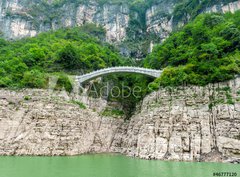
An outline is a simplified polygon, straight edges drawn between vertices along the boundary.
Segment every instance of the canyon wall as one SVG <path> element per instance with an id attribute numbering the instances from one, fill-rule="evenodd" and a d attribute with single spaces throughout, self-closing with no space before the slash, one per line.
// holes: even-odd
<path id="1" fill-rule="evenodd" d="M 1 90 L 0 93 L 0 155 L 47 155 L 75 155 L 93 152 L 107 152 L 114 134 L 119 126 L 123 123 L 123 120 L 113 120 L 115 119 L 101 117 L 98 112 L 94 112 L 93 110 L 80 108 L 78 104 L 75 104 L 66 99 L 63 95 L 51 95 L 48 91 L 40 90 L 25 90 L 21 92 Z M 91 108 L 101 107 L 103 103 L 95 101 L 94 105 L 89 101 Z"/>
<path id="2" fill-rule="evenodd" d="M 123 142 L 124 152 L 129 155 L 149 159 L 158 159 L 181 160 L 187 161 L 198 160 L 205 160 L 215 158 L 214 161 L 220 161 L 224 160 L 224 156 L 234 158 L 240 158 L 240 83 L 240 78 L 233 81 L 219 84 L 211 84 L 205 87 L 186 87 L 171 89 L 161 89 L 157 92 L 150 95 L 144 99 L 142 106 L 141 112 L 133 116 L 128 126 L 126 136 Z"/>
<path id="3" fill-rule="evenodd" d="M 139 21 L 145 27 L 141 29 L 133 29 L 141 32 L 142 33 L 154 33 L 162 40 L 166 39 L 176 26 L 181 26 L 185 23 L 180 19 L 176 22 L 174 22 L 174 8 L 178 2 L 175 0 L 161 1 L 157 1 L 154 3 L 143 12 L 144 16 L 140 16 L 136 10 L 131 9 L 130 3 L 113 3 L 110 1 L 107 3 L 101 4 L 96 1 L 90 1 L 87 3 L 79 3 L 68 1 L 58 4 L 53 1 L 33 0 L 0 0 L 0 32 L 6 39 L 16 39 L 28 36 L 32 37 L 41 32 L 58 29 L 62 27 L 67 27 L 80 26 L 86 23 L 94 23 L 103 26 L 106 30 L 106 41 L 114 43 L 124 41 L 127 36 L 127 32 L 128 28 L 132 28 L 128 23 Z M 229 4 L 224 4 L 220 1 L 214 5 L 206 9 L 202 9 L 203 12 L 234 12 L 240 9 L 240 0 L 237 1 L 228 3 Z M 128 36 L 128 38 L 134 38 L 134 36 Z M 189 19 L 191 15 L 186 15 Z"/>
<path id="4" fill-rule="evenodd" d="M 192 161 L 238 161 L 240 158 L 240 78 L 228 82 L 216 84 L 210 84 L 204 87 L 191 87 L 165 88 L 151 94 L 144 99 L 141 108 L 129 121 L 125 121 L 119 118 L 103 117 L 100 113 L 104 108 L 103 101 L 90 101 L 87 109 L 82 109 L 77 104 L 57 95 L 51 95 L 47 90 L 28 90 L 18 91 L 0 90 L 0 155 L 74 155 L 88 153 L 115 152 L 146 159 L 158 159 Z"/>
<path id="5" fill-rule="evenodd" d="M 233 13 L 240 9 L 240 1 L 238 0 L 239 1 L 231 2 L 230 3 L 223 5 L 225 4 L 220 3 L 206 9 L 205 12 L 219 12 L 224 13 L 229 12 Z"/>
<path id="6" fill-rule="evenodd" d="M 51 2 L 41 2 L 34 0 L 27 0 L 23 1 L 15 0 L 0 0 L 0 22 L 1 30 L 4 36 L 9 39 L 14 39 L 23 37 L 28 36 L 32 37 L 41 32 L 58 29 L 62 27 L 67 27 L 80 26 L 86 23 L 94 23 L 103 26 L 106 30 L 106 37 L 107 41 L 112 42 L 119 41 L 123 40 L 126 35 L 126 29 L 128 25 L 129 17 L 129 10 L 127 5 L 121 4 L 123 5 L 108 4 L 100 5 L 94 1 L 90 1 L 86 4 L 79 4 L 68 2 L 64 4 L 57 6 L 52 5 Z"/>

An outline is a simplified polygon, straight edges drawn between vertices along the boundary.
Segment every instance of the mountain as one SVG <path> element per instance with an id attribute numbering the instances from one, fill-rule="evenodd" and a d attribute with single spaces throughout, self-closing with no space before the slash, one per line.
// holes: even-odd
<path id="1" fill-rule="evenodd" d="M 137 58 L 143 58 L 148 52 L 151 43 L 158 43 L 166 39 L 172 31 L 182 26 L 192 19 L 198 14 L 205 12 L 234 12 L 240 8 L 240 0 L 211 0 L 213 1 L 206 0 L 202 1 L 196 0 L 192 1 L 188 0 L 148 0 L 150 1 L 138 0 L 125 1 L 112 0 L 108 1 L 104 0 L 45 0 L 0 0 L 0 24 L 1 28 L 0 32 L 2 36 L 8 39 L 16 39 L 28 36 L 33 37 L 39 33 L 51 30 L 55 30 L 64 27 L 69 27 L 80 26 L 86 23 L 94 23 L 103 26 L 106 31 L 106 41 L 117 44 L 121 50 L 121 53 L 130 56 Z"/>
<path id="2" fill-rule="evenodd" d="M 239 31 L 240 23 L 240 10 L 234 13 L 218 14 L 202 14 L 197 17 L 191 22 L 190 22 L 177 32 L 172 33 L 170 37 L 165 40 L 162 44 L 156 45 L 153 51 L 144 60 L 144 66 L 149 68 L 164 69 L 164 70 L 161 76 L 157 81 L 157 85 L 173 86 L 186 84 L 199 85 L 205 85 L 209 83 L 220 82 L 235 78 L 236 75 L 240 73 L 240 29 Z"/>
<path id="3" fill-rule="evenodd" d="M 138 86 L 142 88 L 138 98 L 133 97 L 125 99 L 108 97 L 109 100 L 118 101 L 129 119 L 135 109 L 136 105 L 145 95 L 161 86 L 198 85 L 204 85 L 234 79 L 240 72 L 240 42 L 240 26 L 239 22 L 240 16 L 240 11 L 233 14 L 228 12 L 234 12 L 240 9 L 240 1 L 224 0 L 220 1 L 194 0 L 185 0 L 181 1 L 171 0 L 127 1 L 107 0 L 90 1 L 78 0 L 72 1 L 60 0 L 56 1 L 34 0 L 24 0 L 20 1 L 14 0 L 1 0 L 0 5 L 0 22 L 1 26 L 0 49 L 0 87 L 17 88 L 47 88 L 49 78 L 55 76 L 61 78 L 57 86 L 61 89 L 63 85 L 69 92 L 73 89 L 70 85 L 71 82 L 66 75 L 77 75 L 112 66 L 135 65 L 149 68 L 164 69 L 162 75 L 154 81 L 150 78 L 142 76 L 128 75 L 106 76 L 96 87 L 102 88 L 106 82 L 110 81 L 112 85 L 123 86 Z M 141 59 L 140 63 L 130 58 Z M 35 36 L 37 37 L 23 38 L 27 36 Z M 119 55 L 119 50 L 125 57 Z M 209 12 L 220 12 L 210 14 Z"/>

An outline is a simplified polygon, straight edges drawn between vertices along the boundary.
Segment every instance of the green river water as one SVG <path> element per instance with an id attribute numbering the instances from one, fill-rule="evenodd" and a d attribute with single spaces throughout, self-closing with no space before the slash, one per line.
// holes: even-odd
<path id="1" fill-rule="evenodd" d="M 240 165 L 236 165 L 223 163 L 203 163 L 181 162 L 152 161 L 136 159 L 137 158 L 131 158 L 120 155 L 107 155 L 102 154 L 100 155 L 88 155 L 69 157 L 0 157 L 0 177 L 212 177 L 214 172 L 233 172 L 237 173 L 237 176 L 240 176 Z"/>

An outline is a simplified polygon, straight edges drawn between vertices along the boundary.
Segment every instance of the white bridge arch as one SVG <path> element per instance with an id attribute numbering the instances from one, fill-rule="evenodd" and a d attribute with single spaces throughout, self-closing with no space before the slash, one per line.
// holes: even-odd
<path id="1" fill-rule="evenodd" d="M 79 76 L 76 77 L 76 80 L 80 83 L 82 83 L 89 80 L 105 75 L 113 73 L 134 73 L 141 74 L 156 78 L 160 76 L 162 72 L 161 70 L 147 69 L 148 68 L 132 67 L 123 66 L 121 67 L 112 67 L 99 70 L 91 72 L 91 73 L 86 74 Z"/>

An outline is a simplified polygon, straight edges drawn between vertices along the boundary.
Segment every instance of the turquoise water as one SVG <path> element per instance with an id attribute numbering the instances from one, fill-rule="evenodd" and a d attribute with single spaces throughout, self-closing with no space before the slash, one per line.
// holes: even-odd
<path id="1" fill-rule="evenodd" d="M 181 162 L 152 161 L 142 160 L 118 155 L 106 155 L 102 154 L 100 155 L 87 155 L 71 157 L 0 157 L 0 177 L 208 177 L 212 177 L 214 172 L 236 172 L 238 177 L 240 175 L 240 165 L 227 164 L 221 163 L 203 163 Z"/>

